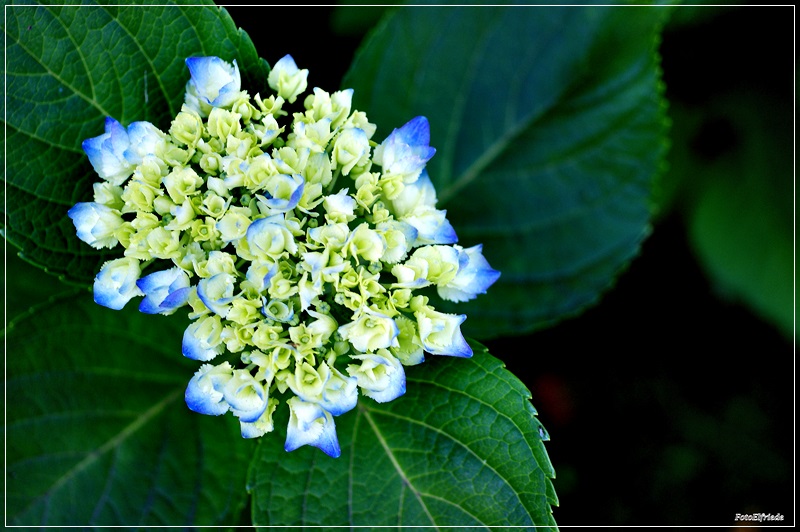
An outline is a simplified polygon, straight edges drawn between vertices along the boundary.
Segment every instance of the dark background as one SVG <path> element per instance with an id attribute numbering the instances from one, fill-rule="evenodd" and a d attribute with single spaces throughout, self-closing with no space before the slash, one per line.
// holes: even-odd
<path id="1" fill-rule="evenodd" d="M 523 337 L 496 339 L 486 343 L 530 389 L 540 417 L 552 436 L 547 448 L 557 473 L 555 485 L 561 504 L 554 512 L 558 525 L 733 525 L 735 513 L 783 513 L 785 525 L 794 523 L 794 343 L 742 304 L 722 296 L 699 264 L 689 240 L 680 201 L 663 207 L 641 252 L 597 306 L 554 327 Z M 669 104 L 697 110 L 733 88 L 745 88 L 769 99 L 791 116 L 794 99 L 794 8 L 725 7 L 721 8 L 681 8 L 665 29 L 660 50 Z M 343 31 L 340 16 L 333 8 L 239 8 L 228 8 L 235 22 L 249 33 L 260 55 L 272 63 L 289 52 L 300 67 L 310 69 L 309 85 L 336 90 L 364 33 L 357 28 Z M 690 137 L 672 140 L 687 143 L 698 158 L 713 159 L 738 149 L 739 138 L 724 116 L 703 118 Z M 377 8 L 357 8 L 365 30 L 382 11 Z M 668 172 L 661 187 L 680 190 L 679 177 Z M 776 134 L 793 135 L 789 128 Z"/>

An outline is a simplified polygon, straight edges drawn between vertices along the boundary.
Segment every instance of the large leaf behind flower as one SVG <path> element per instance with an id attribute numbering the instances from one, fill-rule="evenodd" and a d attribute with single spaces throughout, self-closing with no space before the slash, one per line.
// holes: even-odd
<path id="1" fill-rule="evenodd" d="M 96 3 L 64 7 L 31 3 L 7 7 L 3 30 L 6 41 L 7 121 L 6 196 L 7 220 L 5 234 L 27 260 L 74 281 L 87 282 L 93 278 L 106 254 L 79 241 L 66 211 L 77 202 L 92 200 L 91 184 L 98 179 L 81 148 L 81 141 L 104 132 L 104 117 L 111 116 L 125 124 L 145 119 L 166 130 L 182 103 L 188 71 L 183 59 L 195 55 L 215 55 L 227 60 L 236 59 L 243 74 L 243 84 L 265 86 L 269 66 L 259 58 L 249 37 L 236 27 L 226 11 L 205 0 L 186 7 L 185 2 L 165 2 L 172 6 L 103 6 Z"/>
<path id="2" fill-rule="evenodd" d="M 663 161 L 665 127 L 655 46 L 658 27 L 667 10 L 662 7 L 428 7 L 398 8 L 367 38 L 343 83 L 355 89 L 354 102 L 379 127 L 378 140 L 417 115 L 427 115 L 431 125 L 431 143 L 438 151 L 427 167 L 438 192 L 440 208 L 445 208 L 465 248 L 482 242 L 485 257 L 503 274 L 488 294 L 470 303 L 443 307 L 469 316 L 464 329 L 483 337 L 534 329 L 576 312 L 595 301 L 638 250 L 649 229 L 651 184 Z"/>
<path id="3" fill-rule="evenodd" d="M 37 307 L 11 323 L 6 333 L 7 360 L 6 449 L 7 524 L 30 526 L 47 525 L 196 525 L 235 524 L 247 498 L 244 487 L 253 442 L 240 438 L 234 417 L 216 418 L 189 412 L 183 398 L 185 387 L 197 366 L 180 355 L 180 340 L 185 320 L 143 315 L 132 307 L 118 313 L 95 305 L 83 291 L 78 296 L 57 298 Z"/>
<path id="4" fill-rule="evenodd" d="M 279 433 L 263 437 L 250 470 L 253 524 L 261 525 L 484 526 L 555 526 L 550 507 L 558 502 L 550 479 L 555 475 L 542 441 L 546 436 L 524 386 L 481 346 L 474 344 L 475 353 L 472 359 L 433 357 L 420 366 L 407 368 L 407 394 L 383 405 L 361 396 L 357 408 L 335 419 L 342 455 L 333 460 L 315 448 L 304 447 L 287 455 L 283 450 L 286 416 L 275 417 Z"/>

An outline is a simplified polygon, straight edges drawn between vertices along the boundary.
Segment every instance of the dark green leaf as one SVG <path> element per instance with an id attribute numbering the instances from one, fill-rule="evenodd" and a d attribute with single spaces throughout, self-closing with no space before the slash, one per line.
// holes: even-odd
<path id="1" fill-rule="evenodd" d="M 431 125 L 431 145 L 439 150 L 427 168 L 463 246 L 484 243 L 484 256 L 503 274 L 488 295 L 456 308 L 470 317 L 465 324 L 470 334 L 487 337 L 537 328 L 574 313 L 595 301 L 636 252 L 649 229 L 651 184 L 663 161 L 665 125 L 656 53 L 656 33 L 667 10 L 658 8 L 518 7 L 422 7 L 397 9 L 366 41 L 344 81 L 355 90 L 354 101 L 379 127 L 378 140 L 417 115 L 427 115 Z"/>
<path id="2" fill-rule="evenodd" d="M 234 523 L 246 502 L 245 486 L 247 465 L 252 452 L 252 442 L 240 438 L 234 417 L 212 418 L 188 411 L 182 396 L 196 365 L 183 358 L 179 349 L 184 321 L 140 314 L 133 308 L 118 312 L 96 306 L 86 294 L 51 301 L 11 323 L 6 333 L 7 351 L 6 483 L 7 523 L 17 525 L 209 525 Z"/>
<path id="3" fill-rule="evenodd" d="M 339 35 L 361 37 L 377 23 L 387 10 L 391 9 L 391 4 L 400 4 L 403 2 L 388 2 L 380 6 L 372 5 L 367 2 L 359 2 L 349 1 L 337 6 L 332 13 L 330 26 L 333 32 Z"/>
<path id="4" fill-rule="evenodd" d="M 270 67 L 258 57 L 249 36 L 237 29 L 226 11 L 205 0 L 207 6 L 195 5 L 140 6 L 103 6 L 95 4 L 66 7 L 32 4 L 7 6 L 3 30 L 6 41 L 7 121 L 6 194 L 7 224 L 3 231 L 10 242 L 20 248 L 27 259 L 69 279 L 87 283 L 94 275 L 109 253 L 93 249 L 78 240 L 66 212 L 75 202 L 92 200 L 91 184 L 98 179 L 81 148 L 81 141 L 104 133 L 104 117 L 110 116 L 126 124 L 145 119 L 166 130 L 180 107 L 189 75 L 184 60 L 191 55 L 217 55 L 229 61 L 237 58 L 246 86 L 257 81 L 264 83 Z"/>
<path id="5" fill-rule="evenodd" d="M 692 144 L 695 150 L 679 149 L 683 157 L 675 162 L 671 177 L 682 182 L 691 242 L 702 264 L 719 293 L 729 299 L 743 302 L 765 319 L 776 325 L 787 337 L 792 337 L 794 325 L 794 280 L 793 257 L 794 243 L 792 157 L 792 114 L 764 97 L 756 98 L 749 92 L 718 98 L 698 112 L 692 113 L 684 110 L 676 115 L 676 124 L 688 134 L 680 139 L 682 145 Z"/>
<path id="6" fill-rule="evenodd" d="M 251 466 L 250 481 L 254 525 L 415 525 L 438 526 L 555 525 L 550 507 L 558 503 L 550 478 L 555 476 L 542 440 L 548 437 L 535 415 L 528 390 L 481 346 L 474 343 L 475 355 L 470 359 L 432 358 L 420 366 L 406 368 L 408 387 L 405 396 L 382 405 L 361 397 L 358 408 L 336 419 L 342 456 L 333 460 L 315 448 L 305 447 L 288 454 L 283 451 L 283 435 L 274 434 L 263 437 Z M 276 427 L 286 427 L 285 413 L 282 419 L 276 416 Z"/>
<path id="7" fill-rule="evenodd" d="M 7 323 L 31 308 L 46 301 L 54 295 L 77 291 L 76 287 L 70 287 L 61 283 L 57 278 L 43 274 L 39 269 L 32 269 L 30 265 L 12 253 L 7 253 L 5 259 L 0 267 L 0 272 L 6 281 L 3 285 L 3 298 L 6 303 L 3 324 Z"/>

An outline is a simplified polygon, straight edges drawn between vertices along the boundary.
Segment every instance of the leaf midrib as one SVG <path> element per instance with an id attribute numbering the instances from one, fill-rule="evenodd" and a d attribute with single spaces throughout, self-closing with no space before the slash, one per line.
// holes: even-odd
<path id="1" fill-rule="evenodd" d="M 424 501 L 421 492 L 414 487 L 403 469 L 374 421 L 368 411 L 368 407 L 359 402 L 358 407 L 358 413 L 364 416 L 393 466 L 400 477 L 403 484 L 408 487 L 415 497 L 427 516 L 435 530 L 440 530 Z M 353 476 L 352 469 L 349 477 Z"/>
<path id="2" fill-rule="evenodd" d="M 478 158 L 473 161 L 461 175 L 451 182 L 447 179 L 447 185 L 443 187 L 438 197 L 439 208 L 447 203 L 461 190 L 477 178 L 489 164 L 497 158 L 518 137 L 531 126 L 550 109 L 556 106 L 566 92 L 570 89 L 568 85 L 564 85 L 559 93 L 554 95 L 549 105 L 542 108 L 536 113 L 531 113 L 520 121 L 517 127 L 511 127 L 493 144 L 489 146 Z M 458 124 L 461 124 L 462 112 L 457 113 Z M 509 121 L 510 105 L 506 110 L 506 120 Z M 553 38 L 557 34 L 555 30 L 548 36 L 548 40 Z M 447 152 L 454 156 L 455 152 L 454 148 Z M 447 168 L 453 168 L 452 162 Z M 467 98 L 462 98 L 465 105 Z M 460 110 L 464 105 L 458 105 Z M 514 81 L 519 78 L 514 77 Z"/>
<path id="3" fill-rule="evenodd" d="M 126 440 L 163 412 L 166 407 L 182 395 L 183 390 L 179 388 L 172 391 L 125 427 L 94 451 L 90 453 L 83 459 L 53 482 L 49 488 L 41 495 L 32 500 L 19 514 L 24 514 L 41 501 L 44 501 L 45 505 L 49 505 L 50 497 L 74 477 L 92 465 L 103 456 L 110 451 L 117 448 Z"/>
<path id="4" fill-rule="evenodd" d="M 481 462 L 484 466 L 491 470 L 497 478 L 501 479 L 506 486 L 514 493 L 520 505 L 525 511 L 533 524 L 535 522 L 528 509 L 519 496 L 521 492 L 515 489 L 508 480 L 502 475 L 490 464 L 478 455 L 467 445 L 441 429 L 419 420 L 389 411 L 381 410 L 374 410 L 374 412 L 403 421 L 410 424 L 415 424 L 449 439 L 463 448 L 471 455 Z M 379 438 L 387 453 L 395 464 L 394 456 L 383 439 Z M 368 417 L 376 436 L 379 432 L 373 421 Z M 412 490 L 419 498 L 423 494 L 416 490 Z M 411 486 L 407 476 L 403 476 L 404 480 Z M 489 526 L 478 519 L 475 519 L 483 525 L 487 527 Z M 362 407 L 366 412 L 370 408 L 366 407 Z M 459 506 L 464 513 L 469 513 L 464 509 Z M 539 465 L 534 454 L 534 461 Z"/>
<path id="5" fill-rule="evenodd" d="M 94 99 L 87 96 L 67 82 L 42 62 L 41 58 L 25 46 L 21 40 L 12 37 L 13 41 L 23 49 L 30 57 L 55 79 L 78 96 L 100 112 L 104 116 L 111 116 L 109 112 L 103 108 L 101 104 Z M 29 6 L 14 6 L 17 7 L 24 7 L 43 8 L 47 11 L 50 12 L 49 6 L 41 4 L 36 4 Z M 68 30 L 65 29 L 68 37 L 72 40 Z M 5 34 L 8 38 L 9 34 L 6 30 Z M 58 17 L 51 13 L 54 18 Z"/>

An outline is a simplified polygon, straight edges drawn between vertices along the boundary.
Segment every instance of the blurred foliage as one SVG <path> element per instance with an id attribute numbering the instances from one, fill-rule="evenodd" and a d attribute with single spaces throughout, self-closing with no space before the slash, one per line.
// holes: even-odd
<path id="1" fill-rule="evenodd" d="M 793 210 L 793 118 L 788 78 L 783 78 L 784 87 L 772 80 L 776 73 L 761 62 L 771 54 L 780 54 L 766 41 L 753 50 L 754 41 L 737 42 L 700 37 L 709 28 L 729 28 L 731 40 L 735 33 L 724 21 L 746 18 L 746 13 L 764 15 L 764 10 L 698 7 L 686 12 L 700 17 L 689 24 L 686 15 L 665 36 L 667 46 L 671 37 L 698 40 L 702 47 L 691 46 L 695 61 L 711 72 L 699 73 L 696 79 L 687 79 L 686 65 L 670 95 L 673 130 L 669 172 L 663 178 L 659 191 L 662 217 L 674 210 L 682 216 L 695 253 L 720 297 L 747 305 L 763 319 L 773 324 L 788 338 L 792 338 L 794 325 Z M 665 74 L 669 80 L 671 64 L 666 63 Z"/>

